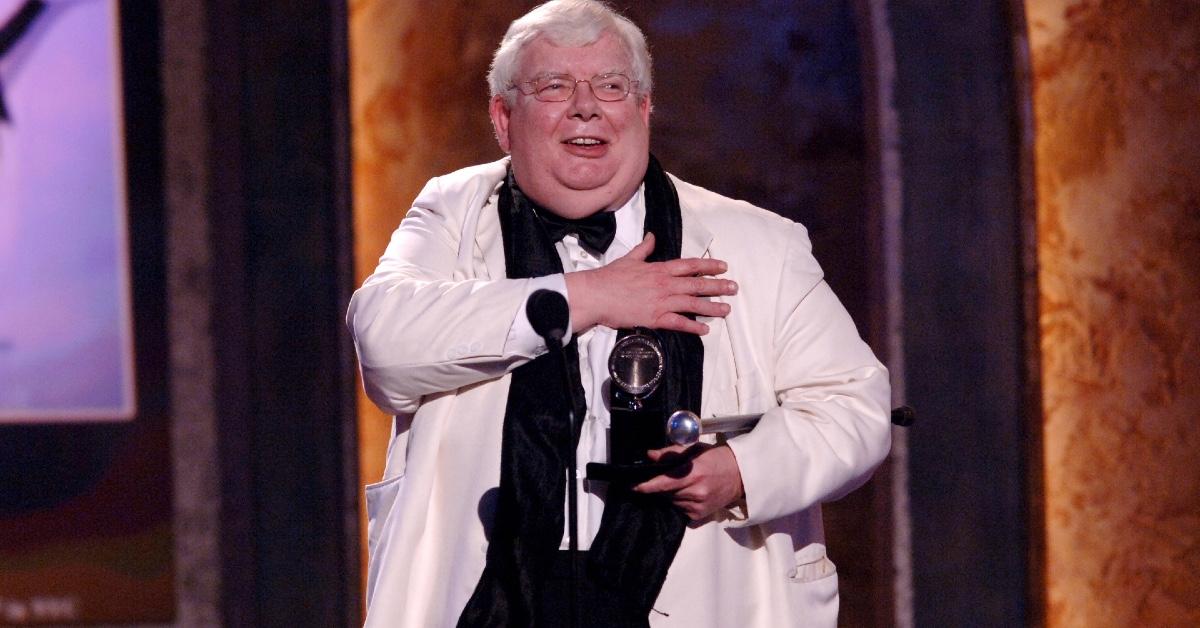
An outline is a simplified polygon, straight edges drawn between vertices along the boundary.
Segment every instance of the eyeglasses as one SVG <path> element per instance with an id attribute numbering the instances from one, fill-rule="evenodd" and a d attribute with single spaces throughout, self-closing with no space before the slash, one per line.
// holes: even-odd
<path id="1" fill-rule="evenodd" d="M 578 83 L 588 83 L 594 96 L 601 101 L 613 102 L 623 100 L 638 83 L 619 73 L 608 73 L 594 76 L 590 79 L 576 79 L 572 76 L 564 74 L 554 74 L 541 76 L 532 80 L 513 85 L 508 89 L 516 89 L 525 95 L 531 95 L 541 102 L 564 102 L 572 97 Z"/>

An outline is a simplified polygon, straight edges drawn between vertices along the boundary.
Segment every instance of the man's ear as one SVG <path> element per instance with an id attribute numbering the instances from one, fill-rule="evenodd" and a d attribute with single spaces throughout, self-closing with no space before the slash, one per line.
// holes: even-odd
<path id="1" fill-rule="evenodd" d="M 497 95 L 492 98 L 489 107 L 489 112 L 493 125 L 495 136 L 502 151 L 506 153 L 510 153 L 510 143 L 508 134 L 510 118 L 510 109 L 503 96 L 504 95 Z"/>
<path id="2" fill-rule="evenodd" d="M 651 97 L 649 94 L 645 94 L 640 97 L 639 109 L 639 113 L 642 117 L 643 121 L 647 128 L 649 127 L 649 118 L 653 108 L 652 106 Z"/>

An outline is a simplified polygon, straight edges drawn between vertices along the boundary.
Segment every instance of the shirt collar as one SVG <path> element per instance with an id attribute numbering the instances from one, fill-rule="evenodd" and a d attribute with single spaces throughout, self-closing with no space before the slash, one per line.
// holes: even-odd
<path id="1" fill-rule="evenodd" d="M 616 257 L 622 256 L 641 242 L 644 236 L 645 210 L 643 191 L 644 184 L 639 186 L 632 196 L 626 203 L 616 210 L 616 231 L 613 245 L 608 252 L 615 253 L 614 248 L 619 248 L 620 250 Z M 619 247 L 615 245 L 619 243 Z"/>

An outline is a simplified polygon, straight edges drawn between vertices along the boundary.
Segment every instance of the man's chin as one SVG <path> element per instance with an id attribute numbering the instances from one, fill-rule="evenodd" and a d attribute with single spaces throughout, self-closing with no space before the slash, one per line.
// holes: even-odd
<path id="1" fill-rule="evenodd" d="M 577 181 L 570 186 L 565 182 L 559 182 L 559 184 L 542 191 L 541 198 L 533 198 L 536 202 L 559 215 L 571 219 L 581 218 L 602 210 L 615 209 L 625 202 L 631 193 L 606 182 L 599 185 L 580 185 Z"/>
<path id="2" fill-rule="evenodd" d="M 570 191 L 584 193 L 597 193 L 607 188 L 611 188 L 618 173 L 608 168 L 591 168 L 585 167 L 570 170 L 555 178 L 559 185 Z"/>

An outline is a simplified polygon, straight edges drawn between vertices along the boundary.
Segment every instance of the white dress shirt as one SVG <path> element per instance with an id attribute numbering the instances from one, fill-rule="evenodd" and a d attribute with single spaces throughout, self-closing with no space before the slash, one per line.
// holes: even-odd
<path id="1" fill-rule="evenodd" d="M 599 528 L 603 511 L 606 483 L 586 481 L 586 465 L 590 462 L 607 462 L 609 457 L 608 438 L 610 415 L 604 386 L 610 378 L 606 364 L 617 337 L 616 329 L 598 325 L 578 333 L 579 366 L 588 412 L 584 418 L 577 449 L 578 489 L 577 515 L 579 528 L 578 549 L 588 550 Z M 614 240 L 601 258 L 582 247 L 575 235 L 566 235 L 556 246 L 565 273 L 599 268 L 624 256 L 643 239 L 645 210 L 640 187 L 627 203 L 616 210 L 616 232 Z M 547 352 L 545 344 L 533 329 L 523 312 L 515 318 L 509 332 L 506 348 L 533 357 Z M 528 294 L 538 289 L 553 289 L 568 297 L 564 275 L 551 275 L 530 280 Z M 568 549 L 568 506 L 564 502 L 564 534 L 559 548 Z M 577 332 L 572 322 L 565 343 Z"/>

